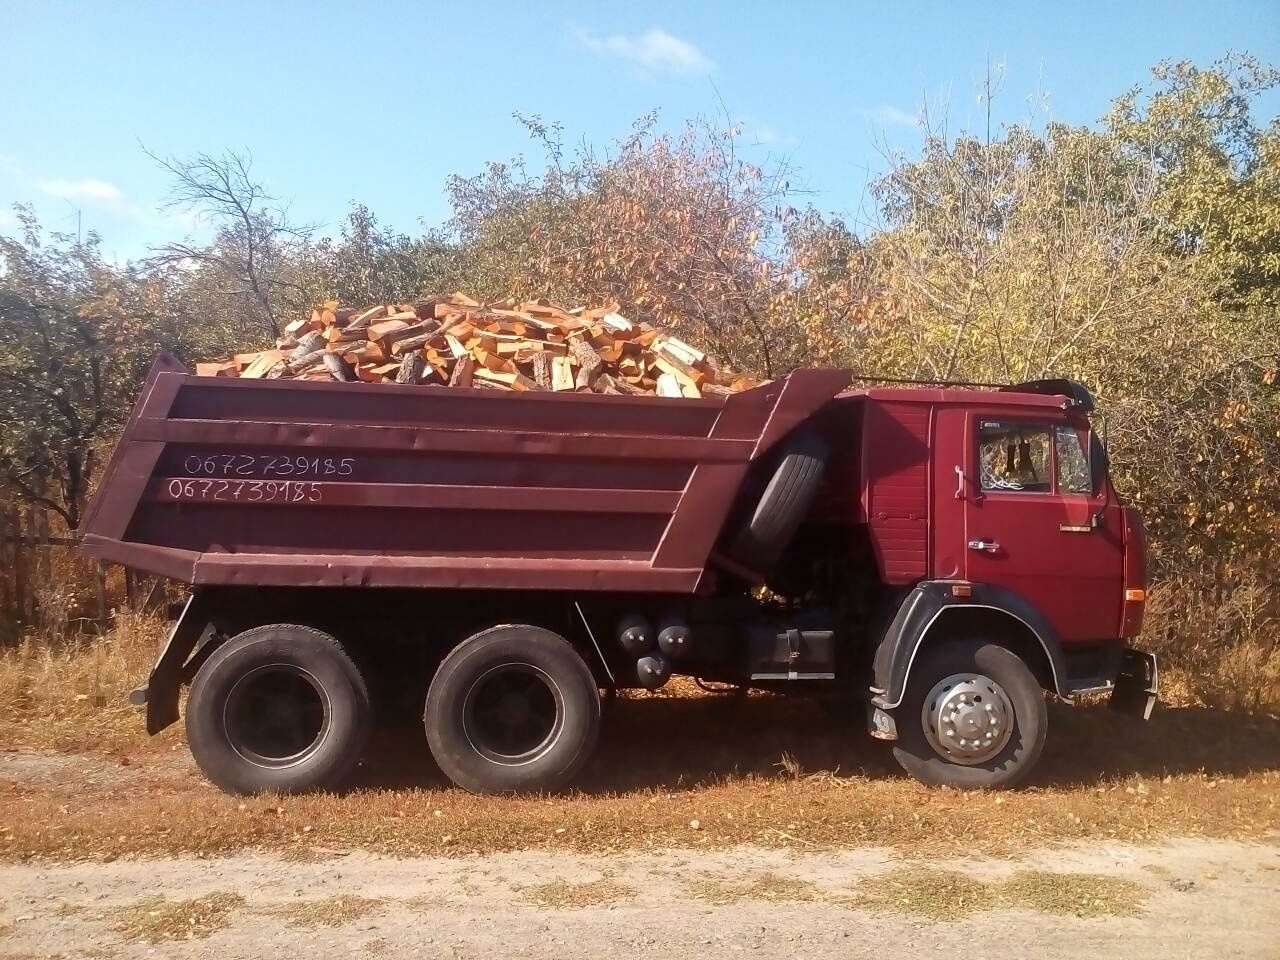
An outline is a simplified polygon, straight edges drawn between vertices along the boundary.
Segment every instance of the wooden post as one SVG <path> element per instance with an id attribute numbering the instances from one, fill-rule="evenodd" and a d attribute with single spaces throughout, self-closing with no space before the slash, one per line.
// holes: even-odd
<path id="1" fill-rule="evenodd" d="M 94 564 L 94 575 L 97 609 L 97 621 L 99 632 L 104 632 L 108 616 L 106 585 L 105 575 L 106 571 L 105 564 L 98 562 Z"/>
<path id="2" fill-rule="evenodd" d="M 4 572 L 0 576 L 0 614 L 10 619 L 16 619 L 16 575 L 15 560 L 16 546 L 15 542 L 17 531 L 13 508 L 7 505 L 0 509 L 0 565 Z"/>
<path id="3" fill-rule="evenodd" d="M 34 622 L 34 598 L 30 596 L 29 562 L 31 549 L 29 542 L 30 522 L 29 510 L 25 508 L 18 514 L 15 534 L 14 555 L 15 591 L 17 598 L 17 618 L 24 626 Z"/>

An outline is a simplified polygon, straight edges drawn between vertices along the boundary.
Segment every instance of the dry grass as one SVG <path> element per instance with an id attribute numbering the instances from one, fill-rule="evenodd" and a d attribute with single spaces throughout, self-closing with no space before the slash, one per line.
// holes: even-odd
<path id="1" fill-rule="evenodd" d="M 1064 916 L 1090 917 L 1109 916 L 1138 916 L 1149 894 L 1148 890 L 1137 882 L 1097 874 L 1069 873 L 1023 870 L 996 887 L 1003 906 L 1021 907 Z"/>
<path id="2" fill-rule="evenodd" d="M 265 912 L 287 920 L 290 925 L 302 927 L 338 927 L 381 912 L 387 906 L 384 899 L 345 895 L 337 895 L 329 898 L 305 900 L 272 907 Z"/>
<path id="3" fill-rule="evenodd" d="M 811 902 L 823 899 L 817 887 L 808 881 L 792 877 L 785 877 L 769 871 L 748 880 L 730 880 L 709 876 L 686 882 L 684 886 L 688 895 L 694 899 L 717 905 L 724 905 L 746 900 L 792 903 L 797 902 Z"/>
<path id="4" fill-rule="evenodd" d="M 523 899 L 540 907 L 559 909 L 572 909 L 603 905 L 631 900 L 636 895 L 633 887 L 605 877 L 594 881 L 578 882 L 559 880 L 525 888 L 521 892 Z"/>
<path id="5" fill-rule="evenodd" d="M 116 756 L 137 752 L 147 739 L 140 725 L 138 711 L 127 703 L 128 692 L 146 678 L 166 634 L 166 625 L 155 617 L 119 613 L 110 632 L 103 637 L 65 640 L 28 636 L 15 646 L 0 651 L 0 720 L 7 745 L 27 745 L 63 751 L 84 751 Z M 162 740 L 172 743 L 172 732 Z"/>
<path id="6" fill-rule="evenodd" d="M 1085 917 L 1137 915 L 1148 895 L 1145 888 L 1135 882 L 1094 874 L 1021 871 L 1002 881 L 986 882 L 961 872 L 924 866 L 911 866 L 865 880 L 844 905 L 883 912 L 901 913 L 936 921 L 955 920 L 972 914 L 999 909 L 1026 909 L 1059 915 Z"/>
<path id="7" fill-rule="evenodd" d="M 989 895 L 989 885 L 959 872 L 926 867 L 908 867 L 864 880 L 851 898 L 843 902 L 847 906 L 884 912 L 902 913 L 938 921 L 955 919 L 993 907 Z"/>
<path id="8" fill-rule="evenodd" d="M 0 860 L 45 859 L 102 861 L 130 855 L 225 854 L 252 848 L 275 851 L 303 862 L 329 850 L 360 849 L 400 856 L 540 849 L 603 852 L 663 847 L 718 848 L 741 844 L 809 850 L 879 844 L 907 853 L 1004 853 L 1060 841 L 1153 841 L 1172 836 L 1265 838 L 1280 827 L 1280 720 L 1263 714 L 1230 713 L 1201 706 L 1161 707 L 1149 725 L 1131 722 L 1100 707 L 1052 707 L 1049 746 L 1030 788 L 980 794 L 925 788 L 902 776 L 883 748 L 858 732 L 856 719 L 837 721 L 813 704 L 774 696 L 702 696 L 689 684 L 672 684 L 663 696 L 630 696 L 608 705 L 599 748 L 577 791 L 553 797 L 473 797 L 447 785 L 432 767 L 418 727 L 383 733 L 343 794 L 239 799 L 222 795 L 193 771 L 177 724 L 155 739 L 146 738 L 138 711 L 123 705 L 123 695 L 146 673 L 164 627 L 154 621 L 122 619 L 114 636 L 93 647 L 48 649 L 32 646 L 0 655 L 0 749 L 28 751 L 9 767 L 0 754 Z M 85 752 L 113 758 L 101 776 L 83 777 Z"/>
<path id="9" fill-rule="evenodd" d="M 185 900 L 169 901 L 162 897 L 151 897 L 111 912 L 111 928 L 127 940 L 152 944 L 168 941 L 204 938 L 228 925 L 230 913 L 245 904 L 244 898 L 232 892 L 216 892 L 202 897 Z"/>
<path id="10" fill-rule="evenodd" d="M 1230 585 L 1213 599 L 1218 592 L 1210 585 L 1193 580 L 1173 580 L 1153 588 L 1146 616 L 1143 643 L 1179 674 L 1183 693 L 1196 703 L 1222 709 L 1280 714 L 1280 603 L 1273 585 L 1264 574 L 1251 571 L 1227 578 Z"/>

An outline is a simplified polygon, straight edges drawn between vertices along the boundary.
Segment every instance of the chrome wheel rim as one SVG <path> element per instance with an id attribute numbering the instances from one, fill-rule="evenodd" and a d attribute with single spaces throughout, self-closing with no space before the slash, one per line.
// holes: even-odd
<path id="1" fill-rule="evenodd" d="M 998 755 L 1009 742 L 1015 723 L 1015 714 L 1011 702 L 1002 687 L 989 677 L 974 673 L 959 673 L 944 678 L 930 690 L 923 704 L 921 720 L 925 734 L 935 752 L 949 761 L 964 765 L 981 764 Z"/>

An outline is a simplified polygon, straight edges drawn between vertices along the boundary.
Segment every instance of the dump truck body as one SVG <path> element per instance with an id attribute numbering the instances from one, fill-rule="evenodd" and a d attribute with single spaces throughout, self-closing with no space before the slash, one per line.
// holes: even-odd
<path id="1" fill-rule="evenodd" d="M 709 555 L 749 465 L 847 385 L 848 377 L 836 371 L 813 371 L 726 398 L 654 400 L 638 397 L 192 377 L 171 361 L 153 369 L 82 528 L 86 552 L 197 585 L 432 587 L 692 592 L 704 585 Z"/>
<path id="2" fill-rule="evenodd" d="M 599 712 L 595 687 L 660 687 L 672 674 L 865 703 L 872 735 L 893 740 L 902 766 L 926 782 L 989 787 L 1023 778 L 1043 744 L 1043 690 L 1069 701 L 1081 690 L 1112 690 L 1115 706 L 1146 717 L 1155 701 L 1155 659 L 1127 647 L 1140 628 L 1146 587 L 1142 520 L 1116 496 L 1088 418 L 1093 401 L 1079 384 L 1054 380 L 1002 389 L 930 388 L 849 390 L 849 371 L 809 370 L 730 396 L 695 399 L 194 377 L 166 356 L 155 363 L 81 528 L 85 552 L 192 584 L 192 599 L 137 701 L 145 703 L 152 733 L 178 718 L 178 688 L 189 682 L 188 733 L 201 768 L 229 790 L 300 789 L 334 783 L 359 749 L 373 690 L 399 686 L 421 707 L 432 752 L 450 777 L 470 789 L 546 789 L 569 778 L 589 753 Z M 279 727 L 280 702 L 297 706 L 292 729 L 314 729 L 302 752 L 290 738 L 263 745 L 256 735 Z"/>

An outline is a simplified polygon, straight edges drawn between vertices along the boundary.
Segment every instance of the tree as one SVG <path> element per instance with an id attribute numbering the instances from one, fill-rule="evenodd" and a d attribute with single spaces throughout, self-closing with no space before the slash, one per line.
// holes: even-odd
<path id="1" fill-rule="evenodd" d="M 1153 69 L 1153 90 L 1133 89 L 1117 99 L 1103 122 L 1127 155 L 1149 163 L 1159 175 L 1160 187 L 1151 209 L 1176 249 L 1205 256 L 1230 284 L 1231 297 L 1240 308 L 1255 303 L 1280 306 L 1280 120 L 1273 119 L 1265 130 L 1255 123 L 1251 111 L 1257 96 L 1280 85 L 1280 72 L 1248 55 L 1233 53 L 1203 69 L 1188 61 L 1164 61 Z"/>
<path id="2" fill-rule="evenodd" d="M 132 309 L 139 292 L 127 270 L 116 270 L 101 259 L 95 234 L 82 241 L 60 234 L 45 236 L 30 209 L 17 207 L 21 237 L 0 237 L 0 405 L 6 412 L 0 423 L 0 483 L 9 495 L 54 511 L 71 530 L 78 526 L 95 471 L 99 446 L 123 422 L 142 370 L 157 347 L 148 318 Z"/>
<path id="3" fill-rule="evenodd" d="M 334 298 L 346 303 L 386 303 L 457 288 L 461 282 L 459 249 L 438 230 L 431 230 L 416 238 L 382 227 L 373 212 L 361 204 L 353 204 L 337 241 L 326 237 L 306 251 L 308 283 L 312 290 L 313 303 Z"/>
<path id="4" fill-rule="evenodd" d="M 630 314 L 685 332 L 734 365 L 768 377 L 786 372 L 780 355 L 793 353 L 799 331 L 770 325 L 769 308 L 777 292 L 791 281 L 784 228 L 797 214 L 788 201 L 793 193 L 785 161 L 750 162 L 738 154 L 739 129 L 704 123 L 688 124 L 679 135 L 659 133 L 652 116 L 643 118 L 613 154 L 603 155 L 588 147 L 566 157 L 557 128 L 532 117 L 523 120 L 548 155 L 544 172 L 532 176 L 521 162 L 492 165 L 479 177 L 451 179 L 452 226 L 464 253 L 465 271 L 483 296 L 552 296 L 573 302 L 617 300 Z"/>
<path id="5" fill-rule="evenodd" d="M 287 211 L 252 177 L 252 157 L 230 151 L 219 156 L 201 153 L 189 159 L 162 158 L 148 151 L 148 155 L 174 178 L 168 206 L 183 209 L 213 223 L 217 230 L 211 243 L 203 245 L 187 242 L 171 243 L 161 248 L 152 259 L 152 266 L 178 265 L 208 272 L 219 287 L 217 294 L 230 299 L 245 332 L 254 326 L 270 338 L 280 335 L 282 314 L 305 306 L 304 288 L 289 275 L 289 261 L 300 253 L 312 228 L 291 223 Z"/>

